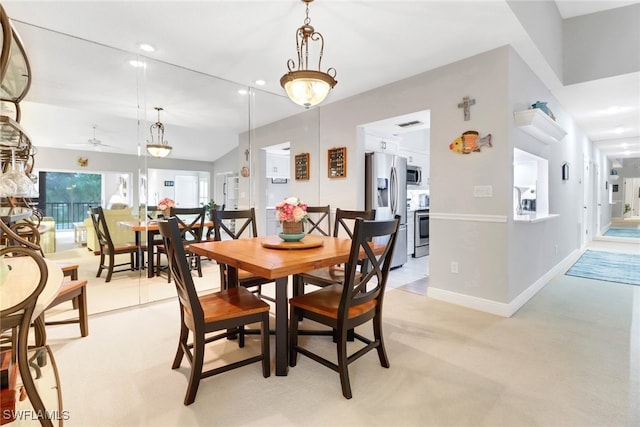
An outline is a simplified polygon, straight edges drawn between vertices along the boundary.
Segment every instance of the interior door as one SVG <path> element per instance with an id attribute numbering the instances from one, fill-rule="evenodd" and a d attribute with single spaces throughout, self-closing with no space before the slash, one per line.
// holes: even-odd
<path id="1" fill-rule="evenodd" d="M 583 205 L 581 223 L 582 223 L 581 232 L 580 247 L 584 248 L 591 239 L 591 222 L 593 207 L 592 192 L 591 161 L 585 154 L 583 161 Z"/>
<path id="2" fill-rule="evenodd" d="M 192 176 L 176 175 L 175 180 L 175 198 L 176 206 L 179 207 L 190 208 L 199 206 L 198 201 L 198 176 Z"/>

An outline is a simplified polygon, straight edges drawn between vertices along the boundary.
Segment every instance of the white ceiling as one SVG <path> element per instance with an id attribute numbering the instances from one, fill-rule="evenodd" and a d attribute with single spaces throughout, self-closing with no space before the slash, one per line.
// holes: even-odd
<path id="1" fill-rule="evenodd" d="M 5 1 L 1 2 L 23 40 L 33 67 L 33 85 L 23 104 L 23 124 L 37 145 L 76 149 L 92 137 L 96 125 L 96 138 L 116 148 L 104 147 L 103 151 L 136 153 L 137 120 L 156 121 L 155 105 L 164 107 L 161 117 L 175 158 L 214 160 L 232 149 L 236 133 L 246 129 L 246 95 L 237 94 L 238 87 L 255 86 L 255 79 L 266 79 L 266 85 L 256 89 L 256 125 L 300 112 L 299 108 L 285 98 L 278 79 L 286 72 L 286 61 L 295 55 L 295 30 L 304 20 L 304 6 L 299 0 L 253 1 L 140 1 L 104 1 L 74 2 L 52 1 Z M 368 1 L 318 0 L 310 5 L 311 23 L 326 37 L 322 69 L 336 68 L 338 83 L 325 103 L 333 102 L 506 44 L 529 50 L 532 42 L 504 0 L 442 1 Z M 622 76 L 550 89 L 590 138 L 612 158 L 640 157 L 640 72 Z M 639 1 L 588 1 L 556 0 L 561 17 L 567 18 L 627 5 Z M 127 62 L 140 52 L 137 45 L 142 42 L 153 44 L 158 50 L 145 54 L 148 65 L 142 80 Z M 621 106 L 618 112 L 603 117 L 602 110 Z M 616 126 L 624 126 L 625 133 L 618 135 L 611 133 Z M 529 62 L 536 73 L 545 65 Z M 147 114 L 140 117 L 136 105 L 141 105 Z"/>

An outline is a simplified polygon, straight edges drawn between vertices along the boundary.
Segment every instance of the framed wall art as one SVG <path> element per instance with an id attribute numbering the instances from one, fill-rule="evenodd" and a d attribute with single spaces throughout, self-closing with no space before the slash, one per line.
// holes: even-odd
<path id="1" fill-rule="evenodd" d="M 296 154 L 294 159 L 295 173 L 295 180 L 310 180 L 309 171 L 309 153 Z"/>
<path id="2" fill-rule="evenodd" d="M 335 148 L 328 149 L 328 178 L 342 178 L 346 177 L 346 166 L 347 162 L 346 151 L 346 147 L 339 147 Z"/>

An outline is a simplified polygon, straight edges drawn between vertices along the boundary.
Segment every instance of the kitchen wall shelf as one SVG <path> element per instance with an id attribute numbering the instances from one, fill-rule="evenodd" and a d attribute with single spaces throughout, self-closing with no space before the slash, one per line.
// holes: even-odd
<path id="1" fill-rule="evenodd" d="M 556 143 L 560 141 L 566 136 L 567 132 L 563 129 L 550 117 L 540 109 L 536 108 L 527 110 L 514 112 L 515 124 L 523 131 L 527 133 L 546 144 Z"/>

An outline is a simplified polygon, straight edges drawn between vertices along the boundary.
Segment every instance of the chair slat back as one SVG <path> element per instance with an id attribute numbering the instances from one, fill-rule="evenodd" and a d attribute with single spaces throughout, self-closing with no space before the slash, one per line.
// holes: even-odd
<path id="1" fill-rule="evenodd" d="M 176 218 L 182 237 L 183 242 L 193 243 L 202 241 L 202 237 L 206 212 L 205 206 L 197 208 L 184 208 L 170 207 L 170 217 Z"/>
<path id="2" fill-rule="evenodd" d="M 110 251 L 114 251 L 114 246 L 110 235 L 106 220 L 102 206 L 99 206 L 94 208 L 90 208 L 90 214 L 99 245 L 101 246 L 101 252 L 105 247 Z"/>
<path id="3" fill-rule="evenodd" d="M 307 234 L 318 233 L 325 236 L 331 236 L 330 205 L 326 206 L 307 206 L 308 221 L 307 219 L 308 227 Z"/>
<path id="4" fill-rule="evenodd" d="M 361 218 L 367 220 L 375 220 L 375 210 L 345 210 L 338 208 L 336 212 L 333 237 L 344 237 L 343 233 L 347 235 L 349 238 L 353 239 L 353 232 L 356 218 Z"/>
<path id="5" fill-rule="evenodd" d="M 145 215 L 147 217 L 145 218 L 152 220 L 156 219 L 158 211 L 159 213 L 160 211 L 157 206 L 146 206 L 141 209 L 140 216 L 142 219 Z"/>
<path id="6" fill-rule="evenodd" d="M 254 208 L 244 210 L 224 211 L 213 211 L 214 235 L 214 240 L 218 241 L 227 238 L 236 239 L 241 238 L 246 231 L 250 235 L 244 237 L 257 237 L 257 228 Z M 225 222 L 225 221 L 234 220 L 233 225 Z"/>
<path id="7" fill-rule="evenodd" d="M 397 232 L 400 221 L 400 216 L 396 216 L 393 220 L 378 221 L 364 220 L 360 218 L 355 221 L 352 244 L 349 258 L 345 270 L 345 280 L 339 310 L 339 318 L 345 319 L 350 308 L 377 299 L 377 305 L 381 306 L 387 281 L 397 237 Z M 374 238 L 387 239 L 381 255 L 376 255 L 371 248 L 371 242 Z M 364 252 L 364 260 L 367 265 L 366 272 L 358 269 L 358 265 L 362 263 L 361 257 Z"/>
<path id="8" fill-rule="evenodd" d="M 182 234 L 179 226 L 179 222 L 176 217 L 172 217 L 167 220 L 161 220 L 157 222 L 167 255 L 170 272 L 175 284 L 178 296 L 181 306 L 181 316 L 184 316 L 184 309 L 190 313 L 197 325 L 204 325 L 204 313 L 197 294 L 187 261 L 184 245 L 182 243 Z"/>
<path id="9" fill-rule="evenodd" d="M 225 204 L 221 205 L 213 204 L 210 209 L 208 213 L 209 214 L 209 218 L 213 221 L 214 217 L 214 212 L 217 211 L 224 211 L 225 207 Z M 207 241 L 212 239 L 212 235 L 214 234 L 214 227 L 213 226 L 209 227 L 208 226 L 207 232 L 205 238 Z"/>

